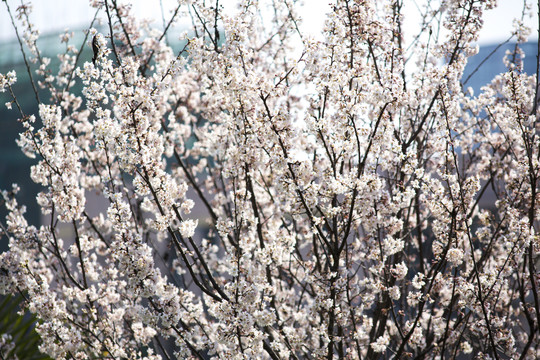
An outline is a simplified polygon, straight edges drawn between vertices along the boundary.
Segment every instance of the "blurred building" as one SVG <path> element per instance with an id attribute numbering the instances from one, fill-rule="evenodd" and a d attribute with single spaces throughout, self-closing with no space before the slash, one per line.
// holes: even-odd
<path id="1" fill-rule="evenodd" d="M 481 46 L 478 54 L 470 58 L 464 72 L 463 81 L 464 88 L 472 87 L 475 95 L 479 95 L 481 87 L 490 83 L 495 75 L 509 71 L 503 61 L 506 52 L 515 53 L 516 43 L 507 43 L 502 45 L 498 44 L 492 45 Z M 530 75 L 535 74 L 537 69 L 537 62 L 538 42 L 533 41 L 518 45 L 526 56 L 522 59 L 518 59 L 523 63 L 524 72 Z"/>
<path id="2" fill-rule="evenodd" d="M 478 54 L 470 58 L 464 72 L 462 82 L 464 89 L 470 87 L 474 90 L 474 95 L 477 96 L 482 92 L 481 88 L 491 82 L 496 75 L 507 72 L 508 69 L 503 60 L 507 54 L 508 59 L 514 60 L 512 54 L 516 53 L 516 43 L 504 43 L 506 44 L 487 45 L 480 47 Z M 524 72 L 530 75 L 536 74 L 538 58 L 538 43 L 535 41 L 525 43 L 518 45 L 525 56 L 522 58 L 516 58 L 515 61 L 522 63 Z M 496 200 L 495 195 L 491 187 L 488 187 L 478 205 L 482 208 L 493 208 Z"/>

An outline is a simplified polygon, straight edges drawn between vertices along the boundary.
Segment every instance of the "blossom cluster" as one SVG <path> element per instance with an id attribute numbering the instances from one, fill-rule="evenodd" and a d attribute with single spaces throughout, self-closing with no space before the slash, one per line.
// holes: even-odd
<path id="1" fill-rule="evenodd" d="M 56 359 L 320 359 L 453 358 L 473 354 L 484 359 L 537 359 L 540 355 L 539 253 L 540 249 L 540 131 L 537 76 L 524 73 L 520 45 L 527 37 L 527 28 L 517 21 L 513 33 L 519 44 L 504 60 L 508 70 L 497 76 L 476 95 L 463 87 L 463 73 L 469 57 L 474 55 L 484 13 L 495 6 L 495 1 L 459 0 L 428 1 L 417 7 L 402 1 L 333 1 L 319 39 L 303 31 L 301 6 L 290 0 L 238 1 L 230 8 L 217 1 L 179 1 L 160 25 L 134 16 L 130 5 L 119 0 L 90 1 L 105 26 L 87 28 L 84 44 L 76 44 L 68 31 L 59 40 L 67 45 L 57 70 L 37 47 L 39 33 L 31 23 L 31 6 L 23 4 L 16 14 L 24 34 L 20 47 L 31 60 L 28 66 L 40 112 L 30 116 L 17 106 L 25 130 L 17 141 L 23 152 L 37 161 L 30 171 L 32 180 L 44 187 L 37 197 L 44 223 L 29 224 L 13 190 L 1 192 L 8 215 L 1 223 L 1 240 L 9 243 L 9 251 L 0 254 L 0 293 L 23 293 L 26 307 L 39 318 L 40 350 Z M 418 11 L 423 25 L 409 43 L 403 32 L 407 11 Z M 19 103 L 12 87 L 18 76 L 11 72 L 0 76 L 0 91 L 9 93 L 8 104 Z M 173 29 L 185 26 L 187 18 L 193 25 L 173 41 Z M 85 61 L 84 52 L 93 51 L 93 59 Z"/>

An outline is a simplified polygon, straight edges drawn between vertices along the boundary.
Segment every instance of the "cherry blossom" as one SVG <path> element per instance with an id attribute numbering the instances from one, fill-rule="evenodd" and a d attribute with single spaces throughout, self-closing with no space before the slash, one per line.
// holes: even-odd
<path id="1" fill-rule="evenodd" d="M 333 1 L 319 38 L 304 31 L 302 4 L 291 0 L 219 2 L 198 0 L 178 1 L 158 22 L 136 17 L 129 3 L 118 0 L 89 1 L 97 16 L 83 33 L 83 43 L 67 29 L 58 40 L 64 51 L 49 59 L 39 47 L 39 30 L 32 23 L 31 5 L 1 2 L 13 20 L 21 46 L 38 112 L 32 115 L 13 87 L 22 74 L 0 74 L 1 103 L 17 113 L 24 128 L 17 142 L 24 154 L 37 160 L 30 170 L 31 180 L 43 187 L 36 200 L 43 216 L 41 225 L 27 222 L 25 205 L 17 201 L 17 187 L 1 192 L 7 216 L 0 221 L 0 236 L 10 249 L 0 254 L 0 292 L 24 295 L 24 307 L 37 316 L 41 351 L 56 359 L 381 359 L 436 358 L 537 359 L 540 355 L 539 251 L 540 153 L 537 75 L 524 72 L 522 45 L 532 31 L 518 18 L 507 32 L 516 45 L 502 60 L 507 68 L 476 94 L 467 88 L 465 71 L 469 58 L 478 53 L 477 41 L 485 13 L 495 6 L 495 1 Z M 407 19 L 413 14 L 422 19 L 417 33 L 407 35 Z M 11 339 L 2 335 L 0 347 L 11 347 Z M 523 3 L 524 17 L 532 9 Z"/>

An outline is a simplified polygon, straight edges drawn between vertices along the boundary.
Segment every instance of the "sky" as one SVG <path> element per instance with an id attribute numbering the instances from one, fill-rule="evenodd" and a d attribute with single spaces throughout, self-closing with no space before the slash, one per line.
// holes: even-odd
<path id="1" fill-rule="evenodd" d="M 34 9 L 32 17 L 34 22 L 42 33 L 55 32 L 60 32 L 67 28 L 77 28 L 90 23 L 94 15 L 94 9 L 90 8 L 87 1 L 83 0 L 33 0 Z M 521 16 L 522 6 L 522 0 L 499 0 L 497 8 L 488 12 L 486 17 L 479 44 L 492 44 L 505 40 L 509 35 L 513 19 Z M 315 34 L 322 28 L 325 13 L 329 7 L 330 0 L 303 0 L 308 5 L 301 13 L 304 18 L 304 28 Z M 161 8 L 159 4 L 164 5 L 166 18 L 168 13 L 167 9 L 171 9 L 178 2 L 174 0 L 131 0 L 134 11 L 141 16 L 158 19 L 158 24 L 161 24 Z M 4 3 L 0 0 L 0 43 L 13 39 L 15 34 Z M 413 8 L 417 3 L 430 0 L 404 0 L 405 7 Z M 527 18 L 526 21 L 533 29 L 537 27 L 537 19 Z M 20 0 L 8 0 L 12 11 L 20 4 Z M 221 3 L 230 4 L 233 0 L 222 0 Z M 533 33 L 530 39 L 538 39 L 537 33 Z M 411 23 L 414 23 L 414 19 L 410 19 Z"/>
<path id="2" fill-rule="evenodd" d="M 480 35 L 479 45 L 497 43 L 507 39 L 514 19 L 521 17 L 522 7 L 522 1 L 518 0 L 499 0 L 497 8 L 488 11 L 483 28 Z M 533 30 L 538 28 L 538 11 L 533 9 L 534 17 L 527 17 L 524 19 L 527 26 L 530 26 Z M 533 40 L 538 39 L 538 31 L 532 32 L 530 39 Z"/>

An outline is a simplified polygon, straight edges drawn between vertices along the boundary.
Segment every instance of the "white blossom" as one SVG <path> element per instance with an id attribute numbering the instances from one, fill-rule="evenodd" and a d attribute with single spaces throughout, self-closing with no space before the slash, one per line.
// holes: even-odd
<path id="1" fill-rule="evenodd" d="M 128 1 L 91 1 L 98 17 L 87 31 L 63 31 L 54 54 L 42 50 L 29 3 L 1 2 L 13 17 L 31 77 L 23 95 L 16 87 L 17 73 L 0 74 L 0 88 L 9 116 L 18 116 L 23 129 L 16 143 L 33 162 L 28 175 L 41 189 L 36 198 L 42 222 L 33 224 L 16 185 L 1 192 L 0 240 L 9 249 L 0 254 L 0 294 L 24 294 L 23 308 L 37 315 L 35 329 L 41 338 L 39 350 L 56 359 L 122 358 L 155 360 L 165 358 L 268 359 L 303 358 L 466 358 L 473 352 L 480 357 L 538 359 L 537 305 L 540 203 L 537 74 L 526 72 L 525 42 L 531 30 L 519 19 L 509 31 L 517 41 L 500 61 L 507 69 L 479 90 L 471 90 L 469 58 L 483 52 L 477 44 L 485 13 L 496 1 L 426 1 L 413 4 L 391 0 L 371 1 L 333 1 L 318 34 L 308 34 L 303 26 L 305 12 L 301 2 L 280 0 L 222 2 L 193 0 L 161 5 L 163 20 L 137 19 Z M 14 339 L 0 336 L 0 355 L 8 357 Z"/>
<path id="2" fill-rule="evenodd" d="M 385 352 L 387 347 L 389 343 L 389 337 L 386 333 L 385 335 L 381 336 L 374 342 L 369 345 L 373 348 L 374 352 L 380 353 Z"/>

